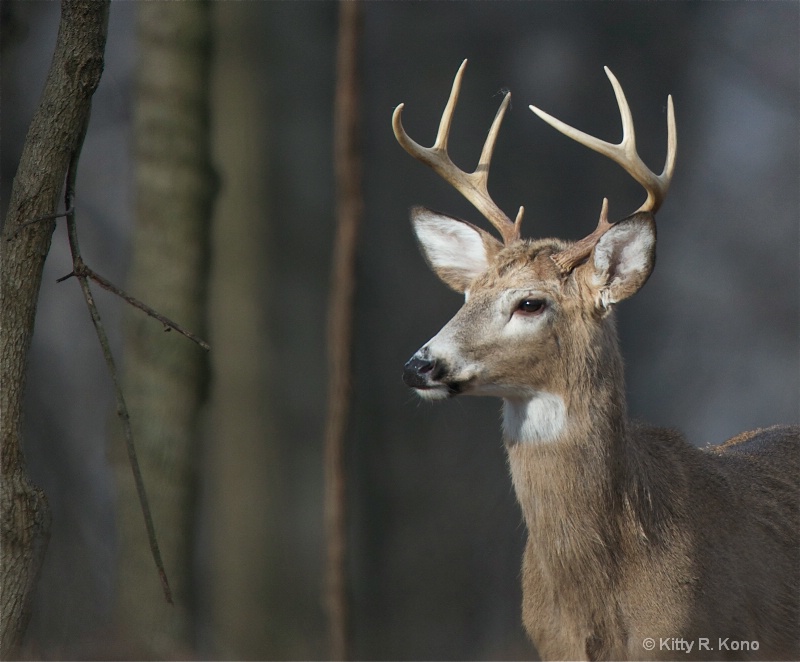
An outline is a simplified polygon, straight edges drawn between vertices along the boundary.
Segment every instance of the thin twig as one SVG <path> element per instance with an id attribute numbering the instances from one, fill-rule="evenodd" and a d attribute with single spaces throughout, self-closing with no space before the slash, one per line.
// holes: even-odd
<path id="1" fill-rule="evenodd" d="M 172 595 L 160 551 L 150 508 L 134 444 L 130 418 L 109 341 L 89 285 L 90 271 L 83 261 L 79 248 L 74 206 L 73 204 L 78 163 L 88 124 L 88 117 L 70 162 L 65 190 L 65 205 L 67 209 L 67 230 L 73 262 L 73 274 L 78 279 L 91 316 L 114 387 L 118 415 L 122 424 L 127 452 L 146 528 L 152 556 L 159 574 L 165 598 L 168 603 L 173 604 Z"/>
<path id="2" fill-rule="evenodd" d="M 328 354 L 329 362 L 328 409 L 324 445 L 325 487 L 325 516 L 327 547 L 326 578 L 324 600 L 328 617 L 330 660 L 346 660 L 350 653 L 347 588 L 347 533 L 345 439 L 350 409 L 352 359 L 353 313 L 355 289 L 355 263 L 357 239 L 363 208 L 361 185 L 361 161 L 359 141 L 359 81 L 358 68 L 362 10 L 361 2 L 344 0 L 339 4 L 339 26 L 334 127 L 334 151 L 337 197 L 337 226 L 334 250 L 328 326 Z"/>
<path id="3" fill-rule="evenodd" d="M 72 277 L 89 278 L 103 288 L 123 299 L 131 305 L 141 310 L 163 324 L 167 330 L 173 329 L 206 350 L 210 350 L 210 345 L 205 341 L 175 322 L 151 308 L 122 289 L 112 283 L 83 263 L 78 271 L 74 270 L 56 281 L 61 282 Z"/>
<path id="4" fill-rule="evenodd" d="M 7 241 L 10 241 L 18 236 L 22 229 L 31 225 L 50 220 L 56 220 L 59 218 L 65 217 L 69 214 L 74 211 L 71 207 L 64 212 L 44 215 L 20 223 L 12 233 L 8 236 Z"/>
<path id="5" fill-rule="evenodd" d="M 129 414 L 122 391 L 115 362 L 110 349 L 109 341 L 93 298 L 88 280 L 85 276 L 77 276 L 93 322 L 114 387 L 118 416 L 122 424 L 127 452 L 147 532 L 151 553 L 158 571 L 165 598 L 168 603 L 173 604 L 171 591 L 159 547 L 151 512 L 134 444 Z"/>

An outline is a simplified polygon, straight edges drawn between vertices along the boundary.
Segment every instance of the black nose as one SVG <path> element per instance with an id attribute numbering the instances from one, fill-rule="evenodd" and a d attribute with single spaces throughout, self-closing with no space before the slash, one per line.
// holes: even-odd
<path id="1" fill-rule="evenodd" d="M 414 356 L 404 366 L 403 380 L 408 387 L 419 388 L 424 388 L 431 386 L 431 381 L 435 381 L 441 375 L 441 371 L 436 361 L 431 359 Z"/>

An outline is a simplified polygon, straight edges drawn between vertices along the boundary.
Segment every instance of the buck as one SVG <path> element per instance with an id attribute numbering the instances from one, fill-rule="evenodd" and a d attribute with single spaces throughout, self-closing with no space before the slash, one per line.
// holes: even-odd
<path id="1" fill-rule="evenodd" d="M 503 433 L 513 484 L 528 532 L 523 564 L 522 623 L 541 656 L 547 659 L 800 659 L 799 509 L 800 426 L 778 426 L 743 433 L 719 446 L 697 449 L 675 431 L 648 427 L 628 419 L 621 358 L 613 314 L 615 305 L 639 291 L 654 267 L 656 234 L 654 215 L 664 201 L 675 165 L 676 133 L 672 99 L 668 99 L 668 148 L 664 172 L 655 176 L 637 155 L 632 115 L 620 84 L 607 68 L 623 121 L 623 141 L 614 145 L 584 134 L 532 106 L 537 115 L 572 139 L 611 158 L 645 188 L 648 198 L 634 214 L 611 224 L 605 199 L 596 230 L 575 243 L 554 239 L 524 240 L 519 236 L 523 207 L 513 222 L 490 197 L 487 186 L 490 161 L 510 95 L 506 95 L 490 129 L 476 170 L 470 174 L 456 167 L 447 153 L 448 138 L 466 61 L 457 73 L 433 147 L 423 148 L 406 134 L 401 121 L 402 104 L 393 112 L 393 130 L 401 146 L 457 189 L 499 232 L 504 241 L 469 223 L 420 207 L 411 210 L 413 228 L 427 263 L 445 284 L 464 295 L 465 302 L 453 318 L 405 364 L 403 380 L 425 399 L 449 398 L 460 394 L 498 396 L 503 399 Z"/>

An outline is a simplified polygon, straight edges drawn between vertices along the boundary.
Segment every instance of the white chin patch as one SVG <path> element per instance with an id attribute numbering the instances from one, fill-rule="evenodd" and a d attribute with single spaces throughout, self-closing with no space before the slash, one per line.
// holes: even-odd
<path id="1" fill-rule="evenodd" d="M 451 394 L 449 388 L 443 385 L 425 389 L 415 388 L 414 390 L 420 398 L 428 400 L 436 400 L 447 399 Z"/>
<path id="2" fill-rule="evenodd" d="M 566 427 L 566 408 L 563 399 L 556 395 L 545 392 L 539 392 L 528 399 L 505 399 L 503 409 L 503 427 L 505 440 L 510 443 L 540 443 L 554 441 L 561 435 Z"/>

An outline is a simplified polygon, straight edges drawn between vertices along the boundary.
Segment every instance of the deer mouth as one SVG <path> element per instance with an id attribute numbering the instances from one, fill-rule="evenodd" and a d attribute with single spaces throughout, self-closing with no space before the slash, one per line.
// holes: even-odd
<path id="1" fill-rule="evenodd" d="M 403 381 L 417 392 L 421 397 L 431 399 L 445 398 L 458 394 L 461 389 L 457 383 L 448 382 L 446 378 L 448 370 L 443 361 L 430 358 L 426 352 L 417 352 L 403 367 Z"/>
<path id="2" fill-rule="evenodd" d="M 417 353 L 404 365 L 403 380 L 406 385 L 416 390 L 421 397 L 428 399 L 439 399 L 456 396 L 463 391 L 464 382 L 447 380 L 448 369 L 443 361 L 430 358 L 423 354 Z"/>

